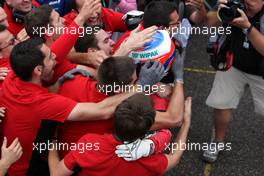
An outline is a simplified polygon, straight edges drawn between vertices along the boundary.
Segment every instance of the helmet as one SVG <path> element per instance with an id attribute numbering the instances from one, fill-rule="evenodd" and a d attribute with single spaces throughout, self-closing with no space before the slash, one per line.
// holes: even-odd
<path id="1" fill-rule="evenodd" d="M 139 62 L 145 62 L 149 60 L 155 61 L 159 61 L 162 65 L 163 64 L 166 70 L 169 70 L 176 54 L 176 51 L 175 46 L 173 42 L 170 37 L 168 32 L 164 30 L 159 30 L 152 36 L 152 41 L 145 44 L 144 47 L 131 52 L 130 52 L 129 56 L 134 59 L 136 63 Z"/>

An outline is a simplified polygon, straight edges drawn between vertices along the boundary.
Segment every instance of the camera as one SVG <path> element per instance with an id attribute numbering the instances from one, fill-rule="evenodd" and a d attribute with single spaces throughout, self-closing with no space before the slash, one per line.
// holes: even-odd
<path id="1" fill-rule="evenodd" d="M 229 0 L 227 4 L 226 5 L 227 7 L 222 8 L 218 11 L 218 15 L 222 22 L 226 23 L 229 22 L 234 21 L 232 20 L 238 17 L 240 17 L 240 13 L 237 10 L 238 8 L 244 11 L 245 9 L 244 0 Z"/>

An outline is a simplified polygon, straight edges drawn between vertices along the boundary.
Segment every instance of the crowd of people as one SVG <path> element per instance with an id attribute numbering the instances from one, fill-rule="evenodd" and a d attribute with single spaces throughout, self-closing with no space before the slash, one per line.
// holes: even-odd
<path id="1" fill-rule="evenodd" d="M 191 114 L 192 98 L 184 96 L 184 64 L 187 48 L 189 33 L 169 33 L 175 47 L 174 59 L 168 71 L 159 61 L 139 62 L 129 56 L 132 51 L 140 51 L 151 41 L 158 30 L 173 31 L 176 27 L 197 25 L 209 26 L 230 26 L 232 33 L 226 39 L 225 50 L 217 53 L 225 53 L 221 57 L 230 67 L 224 71 L 219 69 L 216 73 L 212 89 L 205 103 L 214 109 L 214 120 L 215 136 L 210 143 L 217 143 L 203 152 L 203 159 L 208 162 L 215 162 L 224 145 L 226 132 L 232 117 L 232 110 L 236 109 L 246 88 L 250 88 L 253 96 L 256 112 L 264 116 L 264 71 L 264 2 L 260 0 L 245 0 L 243 9 L 237 9 L 238 15 L 230 22 L 221 21 L 218 11 L 227 7 L 232 0 L 218 0 L 214 9 L 208 11 L 203 0 L 111 0 L 107 1 L 93 0 L 5 0 L 0 8 L 0 138 L 1 144 L 0 175 L 20 176 L 27 175 L 101 175 L 163 175 L 178 164 L 184 151 L 181 146 L 186 143 L 191 122 Z M 140 10 L 144 12 L 142 19 L 131 29 L 125 18 L 133 10 Z M 180 128 L 174 139 L 170 128 Z M 170 144 L 179 146 L 170 151 L 166 150 Z M 231 54 L 231 59 L 227 57 L 227 53 Z"/>

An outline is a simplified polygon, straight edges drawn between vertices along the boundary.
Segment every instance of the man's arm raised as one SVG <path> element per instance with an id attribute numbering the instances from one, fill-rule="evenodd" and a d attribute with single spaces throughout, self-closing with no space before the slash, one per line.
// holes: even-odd
<path id="1" fill-rule="evenodd" d="M 167 109 L 166 112 L 156 112 L 155 123 L 152 127 L 152 129 L 172 128 L 180 125 L 183 118 L 184 106 L 184 97 L 183 80 L 184 68 L 185 52 L 185 48 L 181 54 L 180 54 L 178 50 L 173 63 L 172 70 L 174 77 L 175 81 L 174 82 L 174 87 L 172 95 Z"/>
<path id="2" fill-rule="evenodd" d="M 172 145 L 178 147 L 176 149 L 172 148 L 170 154 L 166 155 L 168 162 L 167 171 L 174 167 L 178 164 L 183 153 L 185 149 L 182 148 L 185 146 L 191 122 L 191 110 L 192 100 L 189 96 L 185 102 L 185 109 L 183 123 L 175 141 L 174 140 L 174 144 L 176 143 L 177 145 Z"/>
<path id="3" fill-rule="evenodd" d="M 124 93 L 120 94 L 107 98 L 104 100 L 98 103 L 78 103 L 72 111 L 68 117 L 67 120 L 72 121 L 76 121 L 95 120 L 105 120 L 111 118 L 116 108 L 122 101 L 135 94 L 137 92 L 130 92 L 128 93 Z"/>

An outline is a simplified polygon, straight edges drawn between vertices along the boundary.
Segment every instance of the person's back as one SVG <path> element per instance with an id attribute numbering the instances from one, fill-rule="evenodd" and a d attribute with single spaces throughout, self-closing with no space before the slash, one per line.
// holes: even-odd
<path id="1" fill-rule="evenodd" d="M 168 160 L 164 154 L 153 155 L 149 157 L 140 159 L 136 161 L 132 162 L 128 162 L 121 158 L 120 158 L 115 154 L 116 146 L 122 144 L 122 142 L 117 141 L 112 134 L 99 135 L 93 134 L 87 134 L 80 139 L 78 143 L 79 147 L 82 143 L 87 148 L 84 150 L 80 147 L 76 150 L 78 151 L 70 152 L 64 159 L 64 163 L 67 168 L 72 170 L 77 164 L 82 168 L 78 175 L 82 176 L 86 175 L 93 176 L 118 176 L 122 175 L 131 176 L 139 175 L 146 176 L 156 176 L 161 175 L 167 170 Z"/>
<path id="2" fill-rule="evenodd" d="M 66 81 L 60 88 L 59 94 L 72 99 L 78 102 L 94 102 L 96 103 L 102 101 L 107 97 L 105 94 L 101 93 L 97 90 L 96 85 L 97 81 L 91 79 L 80 75 L 78 75 L 72 80 Z M 110 120 L 105 120 L 81 122 L 75 121 L 77 122 L 65 122 L 63 125 L 59 127 L 58 133 L 58 137 L 60 142 L 69 144 L 73 142 L 77 142 L 84 134 L 90 133 L 103 134 L 107 132 L 111 132 L 113 127 L 112 123 L 112 119 L 108 119 Z M 61 156 L 65 156 L 68 152 L 68 150 L 59 151 Z"/>
<path id="3" fill-rule="evenodd" d="M 8 141 L 13 141 L 17 136 L 21 142 L 21 146 L 23 147 L 23 154 L 20 160 L 13 165 L 10 169 L 10 173 L 21 175 L 25 174 L 27 168 L 30 160 L 33 147 L 33 143 L 35 139 L 42 120 L 45 119 L 49 119 L 53 118 L 57 121 L 63 122 L 68 115 L 76 104 L 74 101 L 68 101 L 62 97 L 58 95 L 48 93 L 47 89 L 37 85 L 30 83 L 25 82 L 21 80 L 13 73 L 11 73 L 4 82 L 1 93 L 0 104 L 7 109 L 6 117 L 3 122 L 3 135 L 7 137 Z M 52 110 L 48 108 L 52 107 L 57 106 L 58 103 L 62 103 L 65 105 L 70 102 L 72 102 L 71 108 L 68 105 L 64 107 L 64 113 L 58 112 L 54 109 Z M 58 100 L 62 100 L 63 98 L 63 102 Z M 56 115 L 54 114 L 59 113 Z"/>

